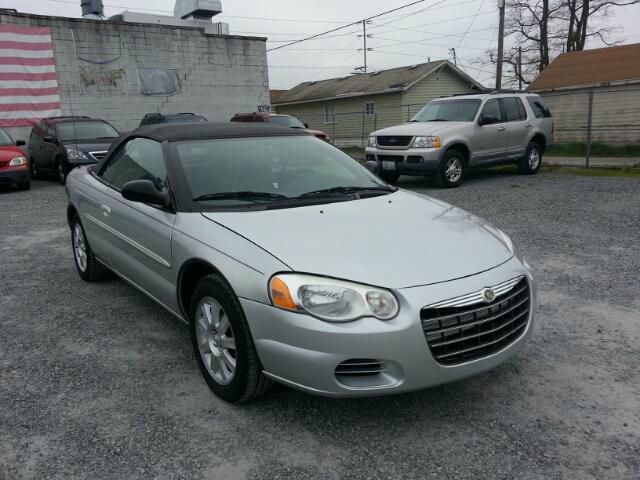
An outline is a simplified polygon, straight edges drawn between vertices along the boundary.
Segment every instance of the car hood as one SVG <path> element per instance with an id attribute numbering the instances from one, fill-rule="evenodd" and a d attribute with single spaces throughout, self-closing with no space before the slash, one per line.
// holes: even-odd
<path id="1" fill-rule="evenodd" d="M 16 146 L 0 146 L 0 161 L 8 161 L 18 156 L 25 156 L 23 150 Z"/>
<path id="2" fill-rule="evenodd" d="M 398 135 L 419 136 L 436 135 L 447 130 L 463 125 L 468 122 L 412 122 L 379 130 L 373 133 L 372 135 L 379 136 L 383 136 L 387 135 L 392 136 Z"/>
<path id="3" fill-rule="evenodd" d="M 463 277 L 489 270 L 507 261 L 513 256 L 496 229 L 481 219 L 465 211 L 434 199 L 409 192 L 398 191 L 392 194 L 372 198 L 312 206 L 262 211 L 238 212 L 205 212 L 204 216 L 248 239 L 279 259 L 295 271 L 323 275 L 391 288 L 401 288 L 436 283 Z"/>
<path id="4" fill-rule="evenodd" d="M 86 153 L 90 152 L 103 151 L 108 151 L 112 143 L 116 141 L 119 138 L 117 137 L 110 140 L 108 139 L 94 139 L 71 141 L 67 141 L 62 143 L 67 147 L 71 147 Z"/>

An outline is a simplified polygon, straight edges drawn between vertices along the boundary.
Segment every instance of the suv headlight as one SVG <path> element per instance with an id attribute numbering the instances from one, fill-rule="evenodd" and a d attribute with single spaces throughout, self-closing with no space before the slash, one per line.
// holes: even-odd
<path id="1" fill-rule="evenodd" d="M 376 141 L 376 137 L 374 136 L 369 136 L 368 141 L 368 146 L 371 147 L 376 147 L 377 145 Z"/>
<path id="2" fill-rule="evenodd" d="M 436 136 L 418 136 L 414 138 L 413 144 L 413 148 L 441 148 L 441 142 L 440 137 Z"/>
<path id="3" fill-rule="evenodd" d="M 85 153 L 74 148 L 70 147 L 65 147 L 67 154 L 69 160 L 88 160 L 89 158 Z"/>
<path id="4" fill-rule="evenodd" d="M 10 160 L 9 165 L 11 167 L 27 165 L 27 160 L 24 156 L 20 156 L 14 158 Z"/>
<path id="5" fill-rule="evenodd" d="M 284 273 L 272 277 L 269 286 L 270 295 L 272 303 L 275 307 L 295 312 L 306 313 L 323 320 L 333 322 L 348 322 L 364 317 L 374 317 L 380 320 L 389 320 L 396 316 L 399 310 L 399 305 L 394 295 L 388 290 L 340 280 L 310 275 Z"/>

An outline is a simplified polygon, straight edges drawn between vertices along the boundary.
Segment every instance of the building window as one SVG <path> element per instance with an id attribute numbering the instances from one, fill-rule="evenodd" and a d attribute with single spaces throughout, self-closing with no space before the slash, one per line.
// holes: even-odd
<path id="1" fill-rule="evenodd" d="M 325 124 L 332 124 L 337 123 L 337 107 L 335 106 L 326 106 L 325 109 Z"/>
<path id="2" fill-rule="evenodd" d="M 365 114 L 368 115 L 375 115 L 375 103 L 373 102 L 368 102 L 366 103 L 365 104 Z"/>

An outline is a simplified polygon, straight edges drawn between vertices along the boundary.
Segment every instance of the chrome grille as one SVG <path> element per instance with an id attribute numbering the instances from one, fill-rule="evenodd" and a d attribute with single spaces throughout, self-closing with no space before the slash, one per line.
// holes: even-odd
<path id="1" fill-rule="evenodd" d="M 94 159 L 99 162 L 100 161 L 106 156 L 107 152 L 108 151 L 96 151 L 94 152 L 89 152 L 90 156 Z"/>
<path id="2" fill-rule="evenodd" d="M 424 334 L 431 352 L 438 363 L 446 365 L 453 365 L 481 358 L 497 352 L 515 341 L 524 333 L 529 319 L 530 293 L 526 277 L 522 276 L 491 288 L 497 297 L 491 302 L 478 304 L 483 301 L 484 290 L 460 297 L 424 307 L 421 311 L 421 318 Z"/>
<path id="3" fill-rule="evenodd" d="M 383 147 L 406 147 L 410 144 L 413 139 L 413 136 L 377 136 L 377 145 Z"/>

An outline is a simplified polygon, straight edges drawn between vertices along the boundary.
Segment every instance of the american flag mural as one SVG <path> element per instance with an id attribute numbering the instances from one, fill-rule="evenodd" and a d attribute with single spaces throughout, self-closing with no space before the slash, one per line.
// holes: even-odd
<path id="1" fill-rule="evenodd" d="M 40 118 L 61 115 L 60 99 L 53 55 L 52 42 L 49 28 L 20 26 L 9 24 L 0 24 L 0 127 L 29 126 L 35 124 Z"/>

